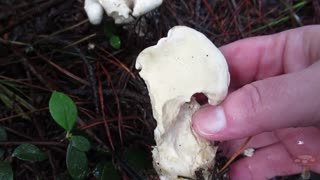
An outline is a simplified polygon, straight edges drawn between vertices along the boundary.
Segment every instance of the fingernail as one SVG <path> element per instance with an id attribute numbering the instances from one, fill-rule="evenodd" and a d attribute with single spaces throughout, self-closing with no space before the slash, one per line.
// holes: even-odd
<path id="1" fill-rule="evenodd" d="M 208 106 L 200 109 L 193 115 L 193 126 L 196 132 L 204 136 L 209 136 L 214 134 L 220 131 L 226 127 L 226 120 L 224 111 L 222 107 L 220 106 Z"/>

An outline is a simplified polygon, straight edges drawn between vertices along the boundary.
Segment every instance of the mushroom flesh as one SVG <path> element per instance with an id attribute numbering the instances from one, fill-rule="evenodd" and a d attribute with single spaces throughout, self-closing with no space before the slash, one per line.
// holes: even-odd
<path id="1" fill-rule="evenodd" d="M 167 37 L 160 39 L 157 45 L 147 48 L 141 52 L 137 58 L 136 64 L 136 68 L 141 70 L 139 73 L 144 80 L 147 86 L 152 106 L 153 115 L 157 122 L 157 126 L 154 133 L 156 144 L 152 152 L 153 156 L 153 165 L 162 180 L 167 179 L 178 179 L 178 177 L 183 177 L 196 178 L 195 172 L 200 171 L 204 178 L 208 179 L 210 175 L 209 170 L 213 167 L 215 155 L 217 148 L 211 142 L 200 137 L 192 130 L 192 114 L 200 108 L 199 104 L 192 96 L 197 93 L 202 93 L 207 96 L 209 105 L 218 105 L 226 96 L 229 84 L 229 76 L 228 67 L 225 58 L 216 46 L 203 34 L 191 28 L 184 26 L 176 26 L 169 31 Z"/>

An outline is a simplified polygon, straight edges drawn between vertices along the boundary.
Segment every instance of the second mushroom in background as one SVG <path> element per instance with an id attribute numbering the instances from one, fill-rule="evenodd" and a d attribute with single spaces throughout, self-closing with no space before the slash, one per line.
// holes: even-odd
<path id="1" fill-rule="evenodd" d="M 162 4 L 162 0 L 85 0 L 84 7 L 85 10 L 88 16 L 89 20 L 92 24 L 100 24 L 102 20 L 103 16 L 103 12 L 104 10 L 107 14 L 107 15 L 113 18 L 116 24 L 123 24 L 132 22 L 135 18 L 139 17 L 160 6 Z"/>

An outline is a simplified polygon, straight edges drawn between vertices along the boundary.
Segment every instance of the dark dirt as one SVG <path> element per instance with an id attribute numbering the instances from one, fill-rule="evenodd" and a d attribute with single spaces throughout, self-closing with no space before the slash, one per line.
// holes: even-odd
<path id="1" fill-rule="evenodd" d="M 156 124 L 152 116 L 148 94 L 145 86 L 134 67 L 135 59 L 141 50 L 156 43 L 160 38 L 166 36 L 167 30 L 176 25 L 186 25 L 202 32 L 218 46 L 226 44 L 243 38 L 260 35 L 270 34 L 305 25 L 320 23 L 320 3 L 316 0 L 295 1 L 291 0 L 231 1 L 215 0 L 165 0 L 162 6 L 156 10 L 137 20 L 125 29 L 120 26 L 114 26 L 111 19 L 105 16 L 103 24 L 95 27 L 88 22 L 83 7 L 83 0 L 4 0 L 0 4 L 0 85 L 5 86 L 12 92 L 9 106 L 0 101 L 0 125 L 6 128 L 9 137 L 8 141 L 0 142 L 0 146 L 5 148 L 6 159 L 12 162 L 16 179 L 53 179 L 66 172 L 65 160 L 66 144 L 64 131 L 52 120 L 48 111 L 48 101 L 53 90 L 64 92 L 74 99 L 79 109 L 79 118 L 75 129 L 85 131 L 90 139 L 94 148 L 90 151 L 89 166 L 92 170 L 100 158 L 99 153 L 101 148 L 113 159 L 123 179 L 141 179 L 117 154 L 132 145 L 141 147 L 148 153 L 154 144 L 153 137 L 153 130 Z M 39 163 L 31 163 L 10 158 L 13 148 L 22 143 L 33 143 L 49 154 L 49 160 Z M 110 46 L 105 31 L 110 26 L 115 27 L 115 32 L 121 39 L 121 49 L 115 49 Z M 215 172 L 224 165 L 227 159 L 219 154 Z M 228 170 L 223 173 L 215 175 L 214 179 L 228 179 Z M 146 36 L 141 37 L 136 34 L 135 29 L 142 29 Z M 16 97 L 22 97 L 31 106 L 24 106 Z M 287 180 L 299 179 L 297 176 L 273 178 Z M 153 173 L 150 169 L 147 173 L 150 180 Z M 89 44 L 96 46 L 91 50 L 87 49 Z M 151 162 L 151 153 L 146 154 Z M 0 87 L 0 94 L 5 92 Z"/>

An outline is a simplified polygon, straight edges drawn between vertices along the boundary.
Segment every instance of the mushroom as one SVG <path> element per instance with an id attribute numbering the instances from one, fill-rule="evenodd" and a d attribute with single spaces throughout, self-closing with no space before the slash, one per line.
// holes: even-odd
<path id="1" fill-rule="evenodd" d="M 156 8 L 162 4 L 162 0 L 85 0 L 84 8 L 88 16 L 89 20 L 92 24 L 100 24 L 103 16 L 103 9 L 105 10 L 108 16 L 112 17 L 115 21 L 116 24 L 122 24 L 132 22 L 134 19 L 134 17 L 138 17 Z"/>
<path id="2" fill-rule="evenodd" d="M 215 45 L 201 33 L 191 28 L 183 26 L 176 26 L 169 31 L 167 37 L 160 39 L 157 45 L 147 48 L 138 55 L 136 63 L 136 68 L 141 70 L 139 73 L 146 83 L 149 94 L 151 100 L 153 115 L 157 122 L 157 126 L 154 133 L 156 144 L 152 152 L 153 156 L 153 165 L 162 180 L 169 179 L 178 179 L 178 177 L 183 177 L 196 178 L 195 172 L 202 171 L 203 177 L 207 180 L 210 175 L 209 170 L 213 167 L 215 155 L 217 147 L 213 146 L 213 143 L 198 136 L 193 130 L 191 126 L 192 115 L 200 108 L 199 103 L 192 96 L 197 93 L 202 93 L 207 96 L 209 105 L 218 105 L 226 96 L 229 84 L 229 76 L 228 67 L 225 58 Z"/>
<path id="3" fill-rule="evenodd" d="M 88 17 L 90 22 L 95 25 L 100 24 L 102 20 L 103 16 L 103 8 L 100 3 L 96 0 L 85 0 L 84 4 L 84 8 Z"/>

